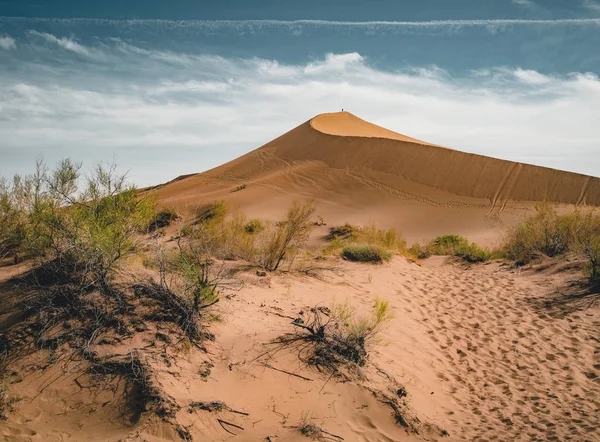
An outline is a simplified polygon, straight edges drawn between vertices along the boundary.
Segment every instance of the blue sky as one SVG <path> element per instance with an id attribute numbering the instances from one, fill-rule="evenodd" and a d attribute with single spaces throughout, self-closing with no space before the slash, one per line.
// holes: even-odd
<path id="1" fill-rule="evenodd" d="M 319 113 L 345 108 L 361 117 L 402 133 L 461 150 L 600 176 L 600 17 L 600 0 L 555 1 L 509 0 L 481 1 L 311 1 L 150 1 L 106 2 L 0 0 L 0 140 L 0 176 L 27 172 L 39 154 L 51 163 L 66 155 L 88 163 L 116 160 L 140 186 L 160 183 L 182 174 L 206 170 L 253 149 Z"/>

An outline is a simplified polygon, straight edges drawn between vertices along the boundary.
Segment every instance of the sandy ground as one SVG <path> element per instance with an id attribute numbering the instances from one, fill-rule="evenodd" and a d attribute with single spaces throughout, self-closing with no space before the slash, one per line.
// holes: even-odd
<path id="1" fill-rule="evenodd" d="M 293 428 L 306 419 L 349 441 L 384 441 L 419 440 L 394 422 L 389 408 L 377 401 L 366 387 L 337 381 L 302 365 L 293 351 L 274 351 L 270 341 L 293 329 L 289 322 L 309 307 L 347 301 L 366 313 L 377 296 L 389 301 L 396 315 L 377 344 L 370 348 L 371 367 L 377 367 L 396 378 L 408 391 L 408 409 L 422 420 L 450 434 L 442 438 L 438 430 L 421 432 L 424 440 L 599 440 L 600 373 L 599 308 L 581 304 L 570 310 L 554 310 L 539 303 L 553 290 L 548 274 L 518 273 L 495 263 L 464 269 L 435 257 L 421 266 L 396 257 L 391 264 L 379 266 L 340 263 L 336 269 L 318 272 L 315 276 L 288 275 L 257 277 L 252 271 L 239 274 L 243 289 L 225 293 L 217 311 L 223 320 L 211 324 L 216 341 L 207 345 L 207 354 L 180 351 L 170 356 L 172 363 L 166 366 L 161 358 L 168 351 L 158 348 L 153 362 L 161 387 L 184 408 L 177 414 L 179 422 L 198 440 L 289 440 L 306 440 Z M 114 399 L 104 389 L 90 391 L 75 382 L 77 373 L 60 373 L 56 368 L 29 374 L 13 391 L 22 398 L 16 413 L 0 425 L 4 440 L 113 440 L 122 439 L 156 441 L 179 440 L 174 430 L 152 420 L 128 426 L 121 423 L 119 414 L 101 405 Z M 249 413 L 186 411 L 192 401 L 222 400 L 232 409 Z M 385 378 L 370 371 L 373 380 L 365 386 L 386 383 Z M 217 419 L 241 426 L 244 430 L 229 426 L 227 433 Z M 207 364 L 211 372 L 206 378 L 198 374 Z"/>

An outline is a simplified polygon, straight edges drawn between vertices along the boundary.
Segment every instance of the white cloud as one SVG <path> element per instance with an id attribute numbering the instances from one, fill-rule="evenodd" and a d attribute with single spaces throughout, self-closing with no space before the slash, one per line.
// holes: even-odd
<path id="1" fill-rule="evenodd" d="M 12 37 L 8 36 L 0 36 L 0 48 L 6 50 L 16 49 L 16 42 Z"/>
<path id="2" fill-rule="evenodd" d="M 346 109 L 367 120 L 407 135 L 466 151 L 596 175 L 600 175 L 600 159 L 597 154 L 597 141 L 600 137 L 600 81 L 595 74 L 578 73 L 561 77 L 545 75 L 537 71 L 502 67 L 477 71 L 463 77 L 456 77 L 437 67 L 418 67 L 394 72 L 376 69 L 359 53 L 331 54 L 306 64 L 290 64 L 255 58 L 243 59 L 149 51 L 116 41 L 99 49 L 80 46 L 85 53 L 95 53 L 93 63 L 81 62 L 64 68 L 53 66 L 50 76 L 36 77 L 34 69 L 27 70 L 31 75 L 6 76 L 0 84 L 0 139 L 5 140 L 0 147 L 0 174 L 10 175 L 21 167 L 28 168 L 40 152 L 51 161 L 67 154 L 87 162 L 111 159 L 114 155 L 122 166 L 132 170 L 133 176 L 141 184 L 155 184 L 185 173 L 202 171 L 256 148 L 319 113 Z M 119 65 L 120 76 L 110 76 L 114 65 Z M 98 60 L 109 60 L 104 67 Z"/>
<path id="3" fill-rule="evenodd" d="M 36 36 L 40 37 L 49 42 L 55 44 L 64 49 L 81 55 L 90 55 L 90 51 L 84 46 L 78 43 L 72 39 L 64 37 L 59 38 L 53 35 L 52 34 L 34 31 L 29 31 L 30 34 Z"/>
<path id="4" fill-rule="evenodd" d="M 583 0 L 581 5 L 585 8 L 594 12 L 600 12 L 600 3 L 596 1 L 592 0 Z"/>
<path id="5" fill-rule="evenodd" d="M 524 83 L 535 85 L 540 85 L 547 84 L 552 80 L 548 76 L 541 74 L 534 70 L 524 70 L 518 67 L 514 72 L 514 76 L 519 80 Z"/>
<path id="6" fill-rule="evenodd" d="M 531 9 L 538 7 L 538 6 L 534 1 L 530 0 L 512 0 L 512 3 L 521 6 Z"/>

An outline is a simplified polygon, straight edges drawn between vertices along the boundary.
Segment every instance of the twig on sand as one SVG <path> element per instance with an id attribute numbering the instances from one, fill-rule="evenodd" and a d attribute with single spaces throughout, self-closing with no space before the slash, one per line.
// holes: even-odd
<path id="1" fill-rule="evenodd" d="M 289 375 L 294 376 L 307 381 L 314 381 L 311 379 L 298 374 L 281 369 L 274 367 L 269 364 L 265 363 L 265 367 L 273 369 L 273 370 L 281 372 Z"/>
<path id="2" fill-rule="evenodd" d="M 235 428 L 242 430 L 244 430 L 244 428 L 240 426 L 226 421 L 219 418 L 217 418 L 217 420 L 221 427 L 227 432 L 233 435 L 235 435 L 235 433 L 234 433 L 225 427 L 225 425 L 228 425 Z"/>
<path id="3" fill-rule="evenodd" d="M 192 413 L 196 409 L 212 412 L 215 411 L 221 411 L 225 410 L 234 413 L 246 416 L 249 416 L 249 413 L 233 409 L 223 402 L 221 401 L 213 401 L 211 402 L 192 402 L 189 407 L 189 412 Z"/>

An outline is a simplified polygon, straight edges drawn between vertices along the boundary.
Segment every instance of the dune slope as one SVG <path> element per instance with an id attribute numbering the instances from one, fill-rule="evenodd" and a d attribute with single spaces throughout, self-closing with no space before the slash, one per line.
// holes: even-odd
<path id="1" fill-rule="evenodd" d="M 161 189 L 160 196 L 166 205 L 195 205 L 215 199 L 226 199 L 243 208 L 263 214 L 283 209 L 293 198 L 316 197 L 318 208 L 334 222 L 352 221 L 363 222 L 373 221 L 373 212 L 378 211 L 377 222 L 401 229 L 409 238 L 421 239 L 425 236 L 452 232 L 467 233 L 485 242 L 497 237 L 500 227 L 524 215 L 536 201 L 575 205 L 600 205 L 600 178 L 461 152 L 420 141 L 371 124 L 347 112 L 320 115 L 248 154 L 207 172 L 171 182 Z M 241 196 L 231 191 L 241 183 L 248 185 Z"/>

